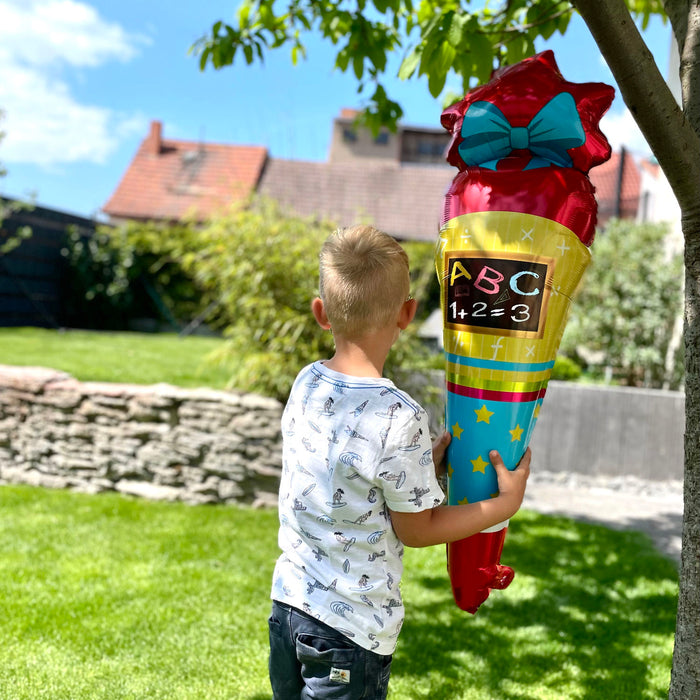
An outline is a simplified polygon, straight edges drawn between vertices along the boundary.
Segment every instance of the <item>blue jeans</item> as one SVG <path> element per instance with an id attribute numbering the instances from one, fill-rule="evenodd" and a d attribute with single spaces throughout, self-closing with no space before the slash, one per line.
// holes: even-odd
<path id="1" fill-rule="evenodd" d="M 348 700 L 385 700 L 387 694 L 392 656 L 379 655 L 361 647 L 339 632 L 299 610 L 273 600 L 272 611 L 269 621 L 270 656 L 269 665 L 270 679 L 275 700 L 302 700 L 308 698 Z"/>

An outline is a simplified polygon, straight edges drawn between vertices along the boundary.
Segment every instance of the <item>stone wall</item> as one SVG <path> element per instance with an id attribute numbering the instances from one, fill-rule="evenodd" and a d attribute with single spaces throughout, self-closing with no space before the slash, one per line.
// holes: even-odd
<path id="1" fill-rule="evenodd" d="M 166 385 L 145 386 L 79 382 L 66 374 L 47 369 L 0 366 L 0 483 L 21 483 L 94 492 L 113 490 L 142 497 L 200 503 L 236 502 L 275 506 L 281 469 L 280 402 L 251 394 L 205 390 L 185 390 Z M 650 480 L 680 480 L 683 476 L 684 394 L 676 392 L 586 386 L 551 381 L 532 440 L 535 469 L 546 472 L 567 472 L 596 475 L 637 477 Z M 439 432 L 444 412 L 444 373 L 399 376 L 396 380 L 424 404 L 430 415 L 432 432 Z"/>
<path id="2" fill-rule="evenodd" d="M 251 394 L 196 389 L 187 390 L 165 385 L 146 386 L 100 383 L 83 383 L 62 372 L 42 368 L 0 367 L 0 483 L 22 483 L 58 488 L 70 488 L 93 493 L 110 490 L 155 499 L 178 500 L 193 504 L 239 502 L 261 505 L 276 504 L 281 464 L 280 418 L 283 406 L 275 400 Z"/>

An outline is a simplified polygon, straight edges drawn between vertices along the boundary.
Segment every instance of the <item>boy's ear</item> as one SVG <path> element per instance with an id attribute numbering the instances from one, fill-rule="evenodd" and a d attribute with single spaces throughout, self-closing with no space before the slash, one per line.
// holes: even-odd
<path id="1" fill-rule="evenodd" d="M 400 311 L 397 325 L 401 330 L 405 330 L 412 321 L 415 316 L 417 309 L 417 300 L 410 298 L 403 303 Z"/>
<path id="2" fill-rule="evenodd" d="M 331 327 L 330 322 L 326 314 L 323 302 L 319 296 L 313 299 L 311 305 L 311 309 L 315 319 L 321 328 L 328 331 Z"/>

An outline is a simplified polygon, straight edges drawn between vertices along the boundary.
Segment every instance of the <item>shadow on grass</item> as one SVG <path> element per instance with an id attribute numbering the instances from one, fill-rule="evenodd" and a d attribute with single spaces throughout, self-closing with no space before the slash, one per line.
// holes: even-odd
<path id="1" fill-rule="evenodd" d="M 452 601 L 447 574 L 413 576 L 424 593 L 412 601 L 410 589 L 405 592 L 407 614 L 393 665 L 396 681 L 430 677 L 429 698 L 485 697 L 501 700 L 528 698 L 635 698 L 662 697 L 668 687 L 677 597 L 677 572 L 673 561 L 662 559 L 645 536 L 635 532 L 623 532 L 561 518 L 521 512 L 510 526 L 502 562 L 515 568 L 516 579 L 507 591 L 494 591 L 474 617 L 459 610 Z M 481 695 L 469 695 L 469 687 L 480 689 Z M 411 697 L 429 696 L 416 691 Z"/>

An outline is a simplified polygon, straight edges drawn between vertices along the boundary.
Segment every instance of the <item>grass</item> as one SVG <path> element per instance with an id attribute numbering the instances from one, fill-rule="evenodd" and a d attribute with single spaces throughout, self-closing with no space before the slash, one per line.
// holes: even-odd
<path id="1" fill-rule="evenodd" d="M 59 331 L 36 328 L 0 328 L 0 364 L 27 366 L 47 366 L 67 372 L 82 381 L 98 381 L 149 384 L 163 382 L 183 387 L 205 386 L 217 389 L 225 388 L 229 375 L 224 367 L 207 363 L 207 356 L 221 346 L 222 340 L 214 337 L 191 336 L 182 338 L 174 334 L 153 334 L 126 332 Z"/>
<path id="2" fill-rule="evenodd" d="M 270 697 L 266 668 L 270 578 L 276 555 L 276 511 L 233 507 L 195 507 L 130 499 L 116 494 L 90 495 L 5 485 L 0 490 L 3 517 L 0 521 L 0 696 L 5 700 L 150 700 L 262 700 Z M 403 589 L 408 614 L 393 663 L 389 700 L 631 699 L 665 698 L 669 682 L 677 596 L 676 566 L 656 552 L 646 536 L 522 511 L 512 521 L 502 561 L 515 567 L 516 579 L 506 591 L 495 591 L 474 617 L 462 612 L 452 603 L 442 547 L 406 551 Z"/>

